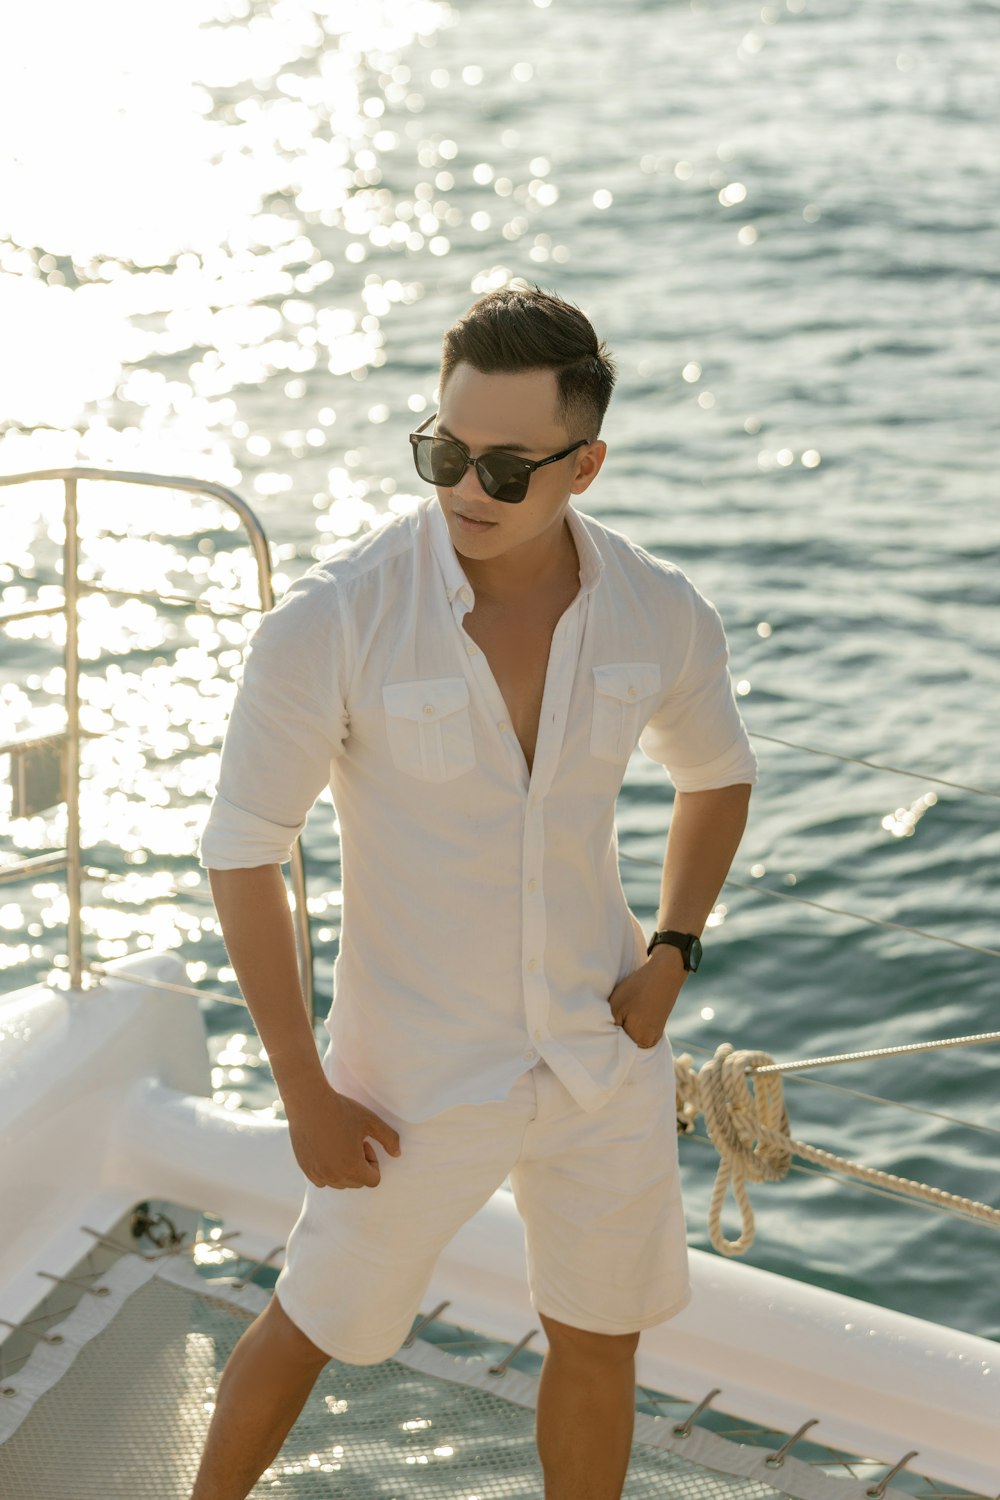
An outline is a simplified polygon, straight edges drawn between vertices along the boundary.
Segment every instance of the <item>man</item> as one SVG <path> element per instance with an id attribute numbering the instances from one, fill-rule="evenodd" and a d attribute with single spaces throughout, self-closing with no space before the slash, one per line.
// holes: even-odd
<path id="1" fill-rule="evenodd" d="M 634 1351 L 641 1329 L 673 1317 L 690 1299 L 667 1020 L 700 952 L 699 939 L 742 836 L 756 765 L 733 695 L 720 616 L 681 571 L 568 504 L 592 485 L 608 452 L 598 435 L 615 380 L 613 360 L 580 310 L 540 289 L 508 288 L 483 296 L 444 337 L 439 410 L 411 435 L 417 471 L 437 492 L 300 576 L 254 631 L 224 744 L 218 788 L 201 844 L 228 951 L 284 1100 L 294 1154 L 309 1182 L 269 1307 L 243 1335 L 224 1370 L 193 1500 L 241 1500 L 277 1452 L 329 1357 L 365 1364 L 392 1356 L 410 1330 L 442 1247 L 508 1176 L 525 1229 L 530 1293 L 548 1342 L 537 1401 L 537 1440 L 547 1500 L 618 1500 L 634 1432 Z M 280 867 L 328 781 L 341 828 L 343 911 L 327 1049 L 321 1060 L 302 1004 L 291 920 Z M 668 769 L 676 787 L 654 946 L 627 906 L 618 874 L 614 803 L 635 744 Z"/>

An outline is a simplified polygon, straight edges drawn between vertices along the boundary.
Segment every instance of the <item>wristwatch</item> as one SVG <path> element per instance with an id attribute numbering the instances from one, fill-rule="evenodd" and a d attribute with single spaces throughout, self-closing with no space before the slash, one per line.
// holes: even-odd
<path id="1" fill-rule="evenodd" d="M 655 946 L 660 943 L 675 946 L 681 951 L 685 970 L 693 972 L 698 969 L 702 955 L 702 943 L 696 934 L 687 934 L 672 930 L 654 931 L 654 933 L 647 949 L 647 957 L 651 954 Z"/>

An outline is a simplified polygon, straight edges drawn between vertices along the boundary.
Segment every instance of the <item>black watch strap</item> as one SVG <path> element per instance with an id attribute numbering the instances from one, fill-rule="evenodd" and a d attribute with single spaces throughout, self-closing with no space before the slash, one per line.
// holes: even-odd
<path id="1" fill-rule="evenodd" d="M 702 947 L 698 934 L 684 933 L 673 930 L 659 930 L 654 933 L 647 949 L 647 957 L 651 954 L 655 946 L 660 943 L 676 946 L 681 952 L 685 969 L 690 972 L 696 970 L 700 964 L 702 953 Z"/>

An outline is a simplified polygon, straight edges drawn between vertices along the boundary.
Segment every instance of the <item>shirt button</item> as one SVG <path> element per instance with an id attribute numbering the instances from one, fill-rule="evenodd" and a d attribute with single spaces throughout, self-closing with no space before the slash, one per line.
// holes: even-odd
<path id="1" fill-rule="evenodd" d="M 465 602 L 469 602 L 471 599 L 471 592 L 468 587 L 463 587 L 460 591 L 460 596 Z"/>
<path id="2" fill-rule="evenodd" d="M 540 1028 L 536 1028 L 533 1033 L 534 1039 L 537 1040 L 541 1040 L 542 1036 L 542 1032 Z"/>
<path id="3" fill-rule="evenodd" d="M 538 969 L 538 963 L 537 959 L 533 958 L 527 964 L 528 970 L 533 972 Z"/>
<path id="4" fill-rule="evenodd" d="M 524 1051 L 523 1056 L 524 1060 L 533 1060 L 537 1054 L 533 1048 L 529 1048 Z"/>
<path id="5" fill-rule="evenodd" d="M 509 727 L 507 720 L 499 720 L 498 723 L 498 730 L 502 733 L 506 732 Z"/>
<path id="6" fill-rule="evenodd" d="M 423 706 L 423 713 L 428 716 L 433 715 L 434 711 L 433 706 L 429 704 Z"/>
<path id="7" fill-rule="evenodd" d="M 476 645 L 471 643 L 467 645 L 467 652 L 471 657 L 478 653 L 478 649 Z"/>
<path id="8" fill-rule="evenodd" d="M 528 886 L 527 888 L 529 893 L 534 893 L 537 886 L 537 882 L 534 878 L 528 881 Z"/>
<path id="9" fill-rule="evenodd" d="M 636 697 L 637 691 L 633 685 L 628 688 L 628 695 L 630 699 Z"/>

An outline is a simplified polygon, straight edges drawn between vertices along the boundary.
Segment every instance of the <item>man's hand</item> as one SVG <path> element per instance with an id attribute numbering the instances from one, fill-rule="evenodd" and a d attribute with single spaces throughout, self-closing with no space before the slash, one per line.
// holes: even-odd
<path id="1" fill-rule="evenodd" d="M 380 1165 L 372 1141 L 380 1143 L 390 1155 L 399 1156 L 401 1152 L 399 1133 L 375 1112 L 350 1096 L 337 1092 L 324 1080 L 308 1098 L 301 1095 L 286 1104 L 290 1141 L 297 1161 L 304 1174 L 314 1185 L 344 1189 L 379 1186 L 381 1179 Z"/>
<path id="2" fill-rule="evenodd" d="M 658 944 L 646 962 L 618 983 L 608 998 L 615 1020 L 641 1049 L 652 1048 L 659 1041 L 687 975 L 680 950 L 670 945 Z"/>

